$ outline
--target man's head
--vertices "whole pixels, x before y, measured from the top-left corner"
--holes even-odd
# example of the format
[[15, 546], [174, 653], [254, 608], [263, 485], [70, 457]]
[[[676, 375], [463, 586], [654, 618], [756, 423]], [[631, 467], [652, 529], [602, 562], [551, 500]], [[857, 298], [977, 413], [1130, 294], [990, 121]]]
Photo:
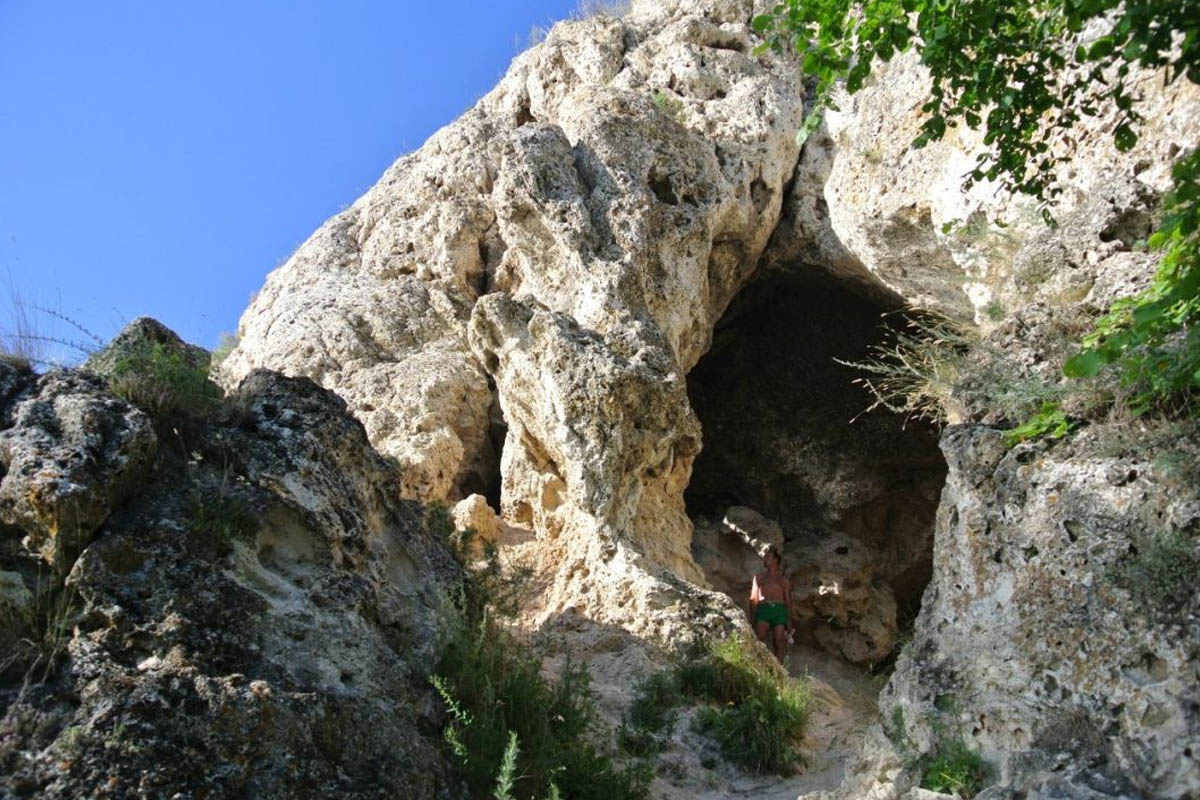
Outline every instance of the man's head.
[[782, 569], [782, 556], [778, 548], [772, 545], [765, 550], [763, 554], [763, 563], [770, 572], [773, 568], [778, 569]]

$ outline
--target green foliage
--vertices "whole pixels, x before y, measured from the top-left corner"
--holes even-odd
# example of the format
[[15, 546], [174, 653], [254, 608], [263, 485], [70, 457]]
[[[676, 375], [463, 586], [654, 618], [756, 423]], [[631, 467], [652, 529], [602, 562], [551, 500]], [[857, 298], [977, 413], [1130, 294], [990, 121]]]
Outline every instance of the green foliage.
[[655, 732], [670, 730], [676, 717], [675, 708], [683, 699], [679, 685], [680, 681], [676, 672], [667, 670], [653, 674], [639, 682], [634, 702], [629, 709], [628, 721], [633, 727]]
[[217, 347], [212, 351], [211, 358], [211, 365], [215, 367], [221, 364], [232, 352], [238, 345], [240, 341], [238, 334], [225, 331], [220, 333]]
[[788, 774], [800, 760], [796, 749], [802, 738], [807, 718], [810, 693], [807, 683], [781, 676], [769, 663], [756, 659], [751, 650], [735, 637], [713, 644], [702, 657], [683, 661], [642, 681], [622, 732], [622, 745], [637, 756], [659, 751], [666, 744], [657, 734], [663, 731], [668, 735], [676, 717], [675, 707], [687, 700], [716, 704], [700, 708], [696, 718], [698, 728], [718, 741], [726, 758], [751, 771]]
[[922, 788], [944, 793], [957, 795], [968, 799], [974, 797], [982, 787], [986, 779], [987, 773], [980, 754], [976, 751], [972, 750], [960, 739], [940, 741], [935, 752], [923, 760], [923, 776], [920, 784]]
[[[969, 748], [960, 735], [953, 736], [948, 733], [940, 716], [936, 711], [929, 722], [932, 727], [935, 741], [932, 751], [916, 758], [914, 742], [907, 736], [903, 706], [897, 705], [892, 708], [890, 721], [883, 724], [885, 734], [904, 758], [907, 767], [920, 772], [920, 786], [925, 789], [972, 799], [986, 783], [989, 772], [979, 753]], [[956, 710], [956, 703], [953, 697], [942, 695], [934, 700], [938, 712], [953, 714]]]
[[1093, 378], [1105, 365], [1116, 364], [1124, 385], [1133, 389], [1132, 406], [1135, 412], [1190, 410], [1190, 402], [1200, 389], [1200, 204], [1200, 150], [1193, 151], [1173, 166], [1174, 190], [1165, 197], [1165, 216], [1157, 232], [1150, 239], [1147, 245], [1165, 252], [1150, 286], [1137, 295], [1117, 300], [1084, 339], [1082, 350], [1065, 362], [1064, 373], [1073, 378]]
[[436, 538], [446, 543], [457, 560], [468, 569], [470, 576], [470, 589], [463, 601], [470, 606], [469, 613], [472, 618], [481, 618], [489, 613], [505, 617], [514, 615], [519, 611], [521, 599], [533, 572], [529, 567], [519, 564], [503, 565], [494, 542], [487, 541], [477, 546], [478, 533], [472, 528], [457, 531], [450, 510], [442, 503], [434, 502], [428, 506], [425, 519], [426, 529]]
[[72, 636], [81, 603], [76, 588], [51, 575], [39, 575], [30, 606], [14, 613], [5, 622], [14, 626], [21, 636], [4, 654], [0, 654], [0, 677], [16, 669], [23, 670], [25, 683], [44, 682], [54, 673]]
[[598, 752], [591, 741], [598, 724], [587, 668], [568, 662], [555, 682], [542, 678], [540, 660], [498, 623], [497, 614], [512, 610], [523, 576], [504, 569], [494, 548], [485, 548], [483, 560], [467, 565], [473, 531], [457, 533], [446, 507], [434, 505], [427, 511], [426, 526], [431, 532], [444, 538], [467, 568], [469, 576], [459, 601], [444, 620], [447, 640], [431, 680], [446, 705], [449, 720], [442, 733], [473, 798], [510, 797], [519, 800], [563, 796], [585, 800], [617, 800], [646, 797], [650, 778], [644, 771], [621, 764]]
[[509, 740], [501, 760], [500, 768], [493, 794], [495, 800], [513, 800], [512, 790], [513, 782], [519, 748], [517, 733], [509, 731]]
[[[1124, 152], [1138, 141], [1134, 126], [1140, 121], [1127, 80], [1131, 63], [1151, 68], [1167, 66], [1173, 77], [1182, 74], [1200, 84], [1200, 0], [1038, 0], [1016, 4], [985, 0], [785, 0], [751, 22], [765, 40], [759, 49], [794, 50], [801, 54], [803, 71], [816, 78], [819, 109], [832, 106], [829, 96], [835, 83], [842, 80], [851, 95], [863, 87], [877, 58], [885, 62], [914, 44], [932, 79], [931, 95], [921, 109], [928, 115], [913, 146], [920, 147], [942, 138], [948, 128], [963, 121], [972, 128], [984, 127], [987, 150], [963, 180], [966, 188], [981, 180], [998, 180], [1004, 189], [1048, 200], [1062, 191], [1054, 182], [1054, 169], [1062, 156], [1051, 146], [1084, 116], [1092, 116], [1109, 103], [1121, 112], [1113, 133], [1115, 146]], [[1111, 32], [1069, 54], [1065, 45], [1093, 19], [1115, 14]], [[1177, 31], [1186, 35], [1178, 51], [1172, 52], [1172, 38]]]
[[533, 654], [491, 620], [468, 620], [464, 617], [450, 622], [450, 639], [435, 671], [434, 683], [451, 713], [444, 734], [450, 752], [455, 756], [473, 798], [486, 798], [497, 784], [497, 764], [503, 769], [505, 754], [513, 735], [521, 743], [506, 789], [515, 798], [539, 798], [549, 791], [551, 782], [571, 798], [637, 798], [646, 796], [645, 778], [640, 773], [615, 765], [611, 759], [598, 753], [589, 741], [596, 719], [589, 674], [583, 666], [568, 664], [556, 682], [548, 682], [540, 675], [540, 664]]
[[189, 498], [186, 510], [187, 523], [191, 534], [213, 542], [222, 547], [229, 545], [235, 538], [242, 538], [254, 532], [258, 526], [258, 518], [249, 504], [237, 496], [218, 491], [206, 493], [197, 493]]
[[684, 107], [683, 102], [673, 94], [656, 88], [653, 95], [653, 99], [656, 106], [666, 114], [678, 122], [682, 122]]
[[109, 378], [109, 385], [114, 394], [137, 406], [157, 420], [172, 423], [182, 423], [203, 419], [218, 408], [222, 395], [220, 389], [208, 379], [207, 363], [202, 363], [180, 350], [155, 343], [138, 347], [116, 363]]
[[1009, 430], [1005, 431], [1004, 438], [1007, 445], [1012, 446], [1021, 442], [1046, 436], [1053, 438], [1060, 438], [1064, 436], [1070, 431], [1072, 424], [1058, 402], [1048, 401], [1043, 404], [1040, 410], [1027, 421]]
[[[1096, 116], [1102, 108], [1116, 109], [1113, 141], [1117, 151], [1129, 151], [1138, 141], [1139, 116], [1130, 67], [1165, 68], [1168, 82], [1181, 76], [1200, 84], [1200, 0], [1033, 0], [1025, 4], [988, 0], [785, 0], [751, 22], [765, 41], [759, 48], [800, 53], [804, 72], [816, 78], [817, 102], [797, 137], [802, 139], [814, 130], [838, 80], [852, 94], [862, 87], [875, 65], [914, 45], [932, 78], [930, 94], [920, 109], [927, 115], [912, 146], [918, 148], [940, 139], [959, 122], [983, 131], [986, 148], [962, 182], [965, 189], [982, 180], [996, 181], [1002, 190], [1036, 197], [1046, 223], [1055, 224], [1049, 206], [1062, 189], [1055, 177], [1056, 166], [1070, 157], [1073, 138], [1067, 135], [1084, 116]], [[1166, 217], [1147, 245], [1165, 253], [1149, 288], [1137, 295], [1117, 301], [1063, 367], [1068, 378], [1089, 378], [1111, 363], [1120, 371], [1134, 411], [1192, 411], [1190, 401], [1200, 387], [1200, 150], [1182, 155], [1173, 168], [1174, 188], [1165, 199]], [[1086, 43], [1080, 35], [1088, 24], [1103, 17], [1112, 24], [1102, 36]]]

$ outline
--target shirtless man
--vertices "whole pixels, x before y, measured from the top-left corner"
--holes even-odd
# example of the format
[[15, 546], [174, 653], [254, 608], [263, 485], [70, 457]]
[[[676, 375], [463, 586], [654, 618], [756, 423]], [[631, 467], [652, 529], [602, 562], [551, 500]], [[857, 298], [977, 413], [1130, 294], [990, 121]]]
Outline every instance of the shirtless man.
[[750, 616], [759, 639], [770, 646], [781, 663], [785, 663], [788, 634], [792, 629], [792, 597], [790, 576], [782, 570], [782, 558], [778, 549], [773, 546], [764, 551], [763, 560], [766, 572], [755, 576], [752, 581], [750, 596]]

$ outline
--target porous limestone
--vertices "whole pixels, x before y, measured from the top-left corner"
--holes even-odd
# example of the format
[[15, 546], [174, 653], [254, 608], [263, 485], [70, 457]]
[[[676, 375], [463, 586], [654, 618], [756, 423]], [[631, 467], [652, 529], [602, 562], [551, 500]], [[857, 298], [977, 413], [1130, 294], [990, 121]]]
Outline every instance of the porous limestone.
[[[63, 575], [116, 505], [126, 499], [145, 476], [156, 452], [157, 439], [146, 414], [108, 393], [106, 383], [96, 376], [75, 372], [49, 372], [11, 397], [3, 415], [11, 424], [0, 432], [0, 523], [22, 530], [24, 551], [44, 561], [51, 570]], [[0, 371], [12, 369], [0, 361]]]
[[[440, 628], [460, 573], [456, 564], [424, 528], [420, 506], [396, 498], [396, 469], [371, 448], [364, 430], [338, 397], [308, 380], [252, 371], [194, 440], [187, 462], [164, 447], [138, 491], [116, 507], [72, 565], [65, 588], [2, 572], [5, 598], [39, 592], [38, 610], [26, 620], [24, 661], [0, 660], [0, 795], [64, 798], [109, 793], [125, 796], [317, 796], [435, 798], [462, 794], [434, 741], [421, 732], [439, 719], [426, 677], [439, 652]], [[96, 431], [118, 429], [132, 412], [84, 373], [52, 372], [40, 379], [41, 397], [74, 398], [86, 387], [88, 407], [107, 411], [109, 426], [92, 419]], [[51, 434], [40, 417], [18, 411], [6, 442], [40, 452], [47, 436], [57, 448], [77, 441], [69, 424]], [[20, 518], [0, 529], [0, 568], [9, 566], [12, 538], [40, 528], [40, 519]]]

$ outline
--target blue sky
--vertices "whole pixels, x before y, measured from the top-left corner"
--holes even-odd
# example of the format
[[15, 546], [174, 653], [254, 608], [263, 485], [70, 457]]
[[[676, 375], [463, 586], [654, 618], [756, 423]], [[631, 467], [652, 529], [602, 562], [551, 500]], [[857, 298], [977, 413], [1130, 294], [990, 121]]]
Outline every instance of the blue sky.
[[[454, 119], [492, 87], [527, 40], [531, 27], [569, 16], [579, 0], [469, 0], [465, 3], [347, 0], [143, 0], [74, 0], [0, 0], [0, 329], [11, 329], [10, 287], [28, 304], [56, 308], [105, 339], [138, 314], [155, 316], [195, 343], [212, 348], [221, 331], [232, 331], [252, 292], [321, 222], [364, 192], [396, 157], [418, 147], [433, 131]], [[78, 338], [54, 319], [35, 313], [41, 332]]]

